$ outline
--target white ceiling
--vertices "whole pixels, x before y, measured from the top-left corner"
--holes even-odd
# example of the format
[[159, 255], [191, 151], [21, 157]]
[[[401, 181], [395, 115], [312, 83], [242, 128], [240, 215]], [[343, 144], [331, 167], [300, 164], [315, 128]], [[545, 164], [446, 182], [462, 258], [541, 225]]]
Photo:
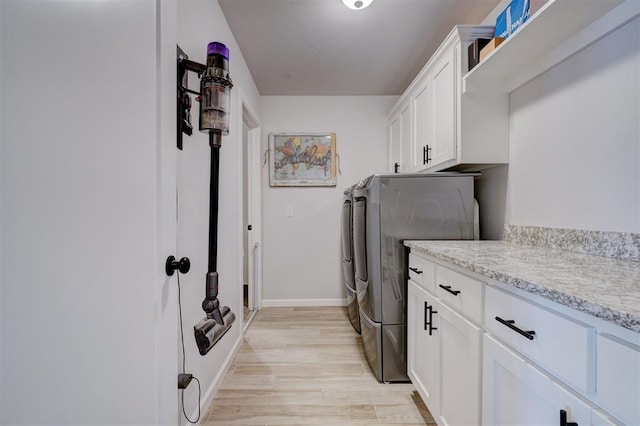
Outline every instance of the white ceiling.
[[401, 95], [455, 24], [480, 24], [501, 0], [375, 0], [368, 8], [358, 11], [350, 10], [339, 0], [218, 0], [260, 92], [263, 95]]

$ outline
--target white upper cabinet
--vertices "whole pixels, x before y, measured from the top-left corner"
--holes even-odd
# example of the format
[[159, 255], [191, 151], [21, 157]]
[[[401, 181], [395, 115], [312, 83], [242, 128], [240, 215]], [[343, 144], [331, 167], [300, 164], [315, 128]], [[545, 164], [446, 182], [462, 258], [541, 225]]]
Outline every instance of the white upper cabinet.
[[[411, 171], [419, 170], [425, 168], [430, 160], [431, 150], [433, 146], [430, 139], [431, 133], [432, 123], [425, 119], [414, 119], [415, 124], [414, 128], [416, 137], [416, 142], [410, 145], [413, 152], [413, 161], [410, 167]], [[415, 94], [412, 99], [413, 108], [415, 117], [429, 117], [430, 111], [430, 93], [428, 89], [427, 81], [424, 81], [422, 85], [418, 87]]]
[[393, 173], [408, 172], [412, 159], [412, 154], [410, 150], [410, 145], [412, 138], [413, 125], [411, 107], [410, 102], [406, 101], [397, 108], [395, 113], [392, 117], [389, 126], [389, 143], [390, 163], [389, 172]]
[[401, 110], [400, 116], [401, 124], [401, 143], [402, 161], [399, 168], [399, 172], [408, 172], [411, 161], [411, 151], [408, 147], [413, 139], [413, 128], [411, 104], [408, 101], [405, 106]]
[[426, 172], [446, 170], [475, 171], [508, 162], [508, 143], [509, 93], [631, 20], [640, 15], [640, 0], [549, 0], [534, 15], [472, 70], [468, 70], [468, 46], [475, 39], [493, 37], [493, 26], [458, 26], [453, 29], [394, 106], [390, 114], [390, 125], [401, 110], [407, 108], [414, 114], [409, 123], [413, 130], [404, 136], [401, 145], [402, 154], [399, 169], [406, 172]]
[[401, 125], [401, 117], [396, 115], [392, 120], [389, 126], [389, 149], [390, 167], [390, 171], [395, 173], [399, 172], [400, 164], [402, 160], [401, 141], [402, 130]]
[[403, 153], [400, 169], [407, 172], [451, 170], [480, 170], [488, 166], [507, 163], [508, 159], [508, 95], [499, 93], [487, 94], [462, 94], [462, 76], [468, 71], [467, 50], [470, 43], [477, 38], [492, 36], [493, 26], [457, 26], [447, 37], [393, 108], [391, 114], [391, 123], [406, 107], [413, 113], [410, 122], [413, 131], [402, 139], [401, 149]]
[[[427, 166], [431, 164], [441, 164], [456, 158], [456, 60], [455, 49], [448, 49], [427, 76], [430, 98], [430, 108], [426, 117], [416, 117], [416, 121], [426, 121], [432, 123], [426, 140], [432, 148], [430, 162]], [[418, 135], [416, 135], [417, 144], [419, 142]]]
[[449, 49], [432, 68], [412, 98], [414, 109], [415, 134], [414, 159], [411, 170], [415, 172], [456, 158], [456, 101], [456, 75], [455, 71], [456, 61], [454, 49]]

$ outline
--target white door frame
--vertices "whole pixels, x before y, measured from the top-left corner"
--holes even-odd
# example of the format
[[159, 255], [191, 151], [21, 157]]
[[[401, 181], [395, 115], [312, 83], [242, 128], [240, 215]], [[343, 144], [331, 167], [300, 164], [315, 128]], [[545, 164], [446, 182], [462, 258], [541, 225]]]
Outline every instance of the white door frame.
[[249, 257], [248, 268], [248, 280], [249, 288], [248, 301], [249, 309], [254, 310], [260, 309], [262, 305], [262, 215], [261, 188], [261, 127], [257, 116], [250, 106], [242, 95], [242, 107], [243, 121], [248, 128], [247, 165], [247, 179], [248, 221], [252, 228], [248, 235], [248, 247], [249, 253], [244, 254]]

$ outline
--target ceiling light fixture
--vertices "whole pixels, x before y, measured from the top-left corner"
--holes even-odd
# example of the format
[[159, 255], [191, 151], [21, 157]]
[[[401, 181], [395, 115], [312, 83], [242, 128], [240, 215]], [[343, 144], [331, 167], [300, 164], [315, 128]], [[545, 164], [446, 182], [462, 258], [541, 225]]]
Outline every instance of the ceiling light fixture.
[[345, 5], [351, 9], [356, 10], [360, 10], [365, 8], [371, 4], [373, 0], [342, 0], [342, 1]]

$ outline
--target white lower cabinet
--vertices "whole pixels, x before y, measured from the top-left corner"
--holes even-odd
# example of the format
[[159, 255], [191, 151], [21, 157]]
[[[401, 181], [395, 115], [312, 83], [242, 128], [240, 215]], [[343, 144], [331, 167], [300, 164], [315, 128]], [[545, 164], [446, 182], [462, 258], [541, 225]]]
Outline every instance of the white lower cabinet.
[[597, 339], [597, 347], [598, 351], [597, 360], [597, 394], [599, 405], [616, 414], [625, 423], [631, 425], [640, 425], [640, 347], [630, 342], [626, 342], [614, 336], [602, 332]]
[[560, 418], [562, 410], [566, 413], [566, 426], [571, 422], [581, 425], [591, 425], [591, 407], [566, 390], [544, 373], [490, 336], [484, 336], [483, 386], [483, 424], [490, 425], [562, 425]]
[[439, 417], [441, 424], [450, 425], [476, 425], [480, 423], [481, 394], [481, 351], [483, 330], [462, 317], [441, 303], [437, 303], [437, 315], [439, 319], [440, 347], [440, 374], [442, 379], [441, 390], [441, 401]]
[[600, 411], [596, 409], [593, 409], [592, 412], [591, 426], [616, 426], [620, 425], [620, 422], [613, 419]]
[[544, 369], [583, 394], [595, 392], [595, 375], [596, 329], [585, 324], [561, 315], [488, 285], [486, 289], [485, 316], [485, 327], [488, 333], [507, 345], [523, 356], [544, 367]]
[[433, 417], [440, 425], [475, 425], [480, 423], [481, 391], [481, 350], [483, 330], [467, 320], [439, 301], [431, 294], [410, 280], [408, 286], [408, 374]]
[[521, 291], [513, 291], [508, 287], [436, 258], [413, 252], [409, 257], [410, 277], [408, 284], [408, 374], [438, 425], [558, 425], [563, 426], [627, 425], [640, 426], [640, 335]]
[[425, 403], [435, 418], [440, 409], [439, 391], [440, 379], [438, 364], [438, 323], [437, 314], [433, 314], [435, 298], [429, 293], [410, 280], [408, 284], [408, 304], [407, 308], [408, 328], [408, 375]]

